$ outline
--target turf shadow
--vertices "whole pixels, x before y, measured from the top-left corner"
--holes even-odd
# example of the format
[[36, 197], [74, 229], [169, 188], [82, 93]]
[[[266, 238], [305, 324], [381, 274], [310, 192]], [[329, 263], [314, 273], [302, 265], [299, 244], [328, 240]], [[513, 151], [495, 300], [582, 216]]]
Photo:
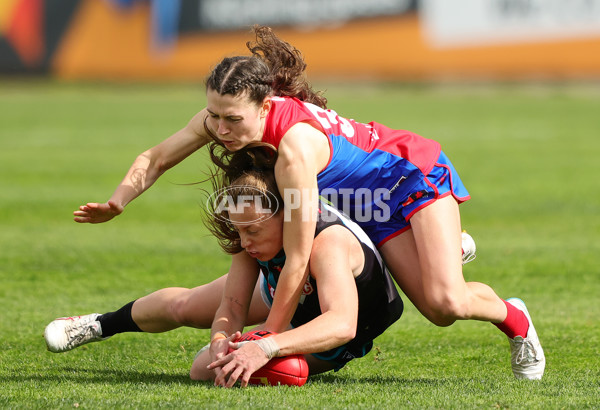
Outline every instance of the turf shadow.
[[20, 378], [23, 381], [37, 381], [62, 382], [67, 381], [79, 383], [88, 383], [92, 384], [99, 383], [117, 384], [130, 383], [136, 383], [166, 385], [175, 384], [180, 385], [185, 384], [194, 385], [205, 382], [200, 382], [191, 380], [188, 373], [177, 374], [167, 373], [161, 374], [132, 370], [93, 369], [67, 366], [60, 368], [54, 368], [49, 372], [29, 375], [16, 376], [12, 380]]
[[339, 376], [335, 374], [330, 373], [326, 374], [317, 375], [309, 377], [309, 381], [314, 382], [333, 384], [353, 384], [358, 383], [409, 386], [415, 386], [419, 385], [426, 386], [442, 386], [447, 384], [456, 382], [456, 380], [433, 378], [407, 378], [391, 376], [375, 376], [357, 377], [342, 375]]

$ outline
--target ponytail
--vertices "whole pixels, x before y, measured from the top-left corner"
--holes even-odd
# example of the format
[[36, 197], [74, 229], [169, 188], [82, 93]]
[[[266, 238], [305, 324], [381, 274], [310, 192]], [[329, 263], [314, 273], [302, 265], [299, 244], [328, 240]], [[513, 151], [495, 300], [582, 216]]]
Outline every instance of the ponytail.
[[213, 70], [206, 81], [206, 88], [211, 89], [222, 95], [228, 94], [236, 96], [245, 92], [253, 103], [260, 104], [268, 95], [294, 97], [300, 100], [314, 104], [322, 108], [326, 108], [327, 100], [320, 92], [313, 91], [304, 74], [306, 64], [300, 51], [288, 43], [278, 38], [270, 27], [254, 25], [253, 30], [256, 36], [256, 40], [246, 44], [252, 56], [225, 57]]
[[270, 27], [256, 25], [252, 28], [256, 35], [256, 41], [246, 43], [247, 47], [254, 56], [264, 61], [269, 68], [270, 73], [272, 77], [272, 87], [274, 95], [294, 97], [302, 101], [312, 103], [322, 108], [326, 108], [327, 100], [320, 92], [313, 91], [304, 74], [304, 72], [307, 66], [301, 52], [290, 44], [278, 38]]

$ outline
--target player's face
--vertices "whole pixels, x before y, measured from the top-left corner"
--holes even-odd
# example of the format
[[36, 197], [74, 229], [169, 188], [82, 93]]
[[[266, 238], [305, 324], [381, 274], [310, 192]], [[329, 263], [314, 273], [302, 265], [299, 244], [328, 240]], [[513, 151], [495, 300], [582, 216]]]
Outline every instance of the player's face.
[[241, 240], [241, 245], [250, 256], [262, 261], [267, 261], [274, 258], [283, 247], [283, 216], [284, 212], [278, 212], [273, 214], [269, 211], [265, 211], [259, 208], [258, 213], [254, 206], [249, 206], [244, 208], [242, 212], [229, 212], [229, 218], [238, 232]]
[[270, 99], [267, 98], [263, 104], [259, 105], [252, 102], [246, 97], [246, 93], [234, 96], [228, 94], [222, 95], [211, 89], [207, 89], [207, 110], [209, 114], [207, 121], [208, 126], [229, 151], [237, 151], [252, 142], [258, 142], [262, 140], [265, 118], [270, 106]]

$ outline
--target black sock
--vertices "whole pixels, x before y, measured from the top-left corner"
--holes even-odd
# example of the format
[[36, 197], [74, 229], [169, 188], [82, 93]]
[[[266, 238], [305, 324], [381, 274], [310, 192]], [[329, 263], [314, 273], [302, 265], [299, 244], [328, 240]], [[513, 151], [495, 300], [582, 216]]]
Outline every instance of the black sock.
[[105, 337], [111, 336], [118, 333], [129, 332], [142, 332], [142, 331], [133, 320], [131, 313], [132, 307], [135, 301], [133, 301], [125, 305], [115, 312], [111, 312], [100, 315], [97, 319], [100, 322], [102, 330], [102, 336]]

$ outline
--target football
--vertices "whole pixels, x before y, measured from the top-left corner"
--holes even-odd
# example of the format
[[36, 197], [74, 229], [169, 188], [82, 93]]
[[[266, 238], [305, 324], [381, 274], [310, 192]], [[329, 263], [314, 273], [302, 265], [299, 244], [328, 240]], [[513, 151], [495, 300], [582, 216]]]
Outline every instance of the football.
[[[301, 386], [305, 384], [307, 380], [309, 370], [306, 360], [302, 354], [298, 354], [281, 357], [277, 357], [272, 359], [260, 369], [253, 373], [248, 384], [257, 385], [267, 385], [274, 386], [278, 385]], [[265, 337], [269, 337], [276, 334], [268, 331], [254, 330], [243, 334], [236, 342], [257, 340]]]

